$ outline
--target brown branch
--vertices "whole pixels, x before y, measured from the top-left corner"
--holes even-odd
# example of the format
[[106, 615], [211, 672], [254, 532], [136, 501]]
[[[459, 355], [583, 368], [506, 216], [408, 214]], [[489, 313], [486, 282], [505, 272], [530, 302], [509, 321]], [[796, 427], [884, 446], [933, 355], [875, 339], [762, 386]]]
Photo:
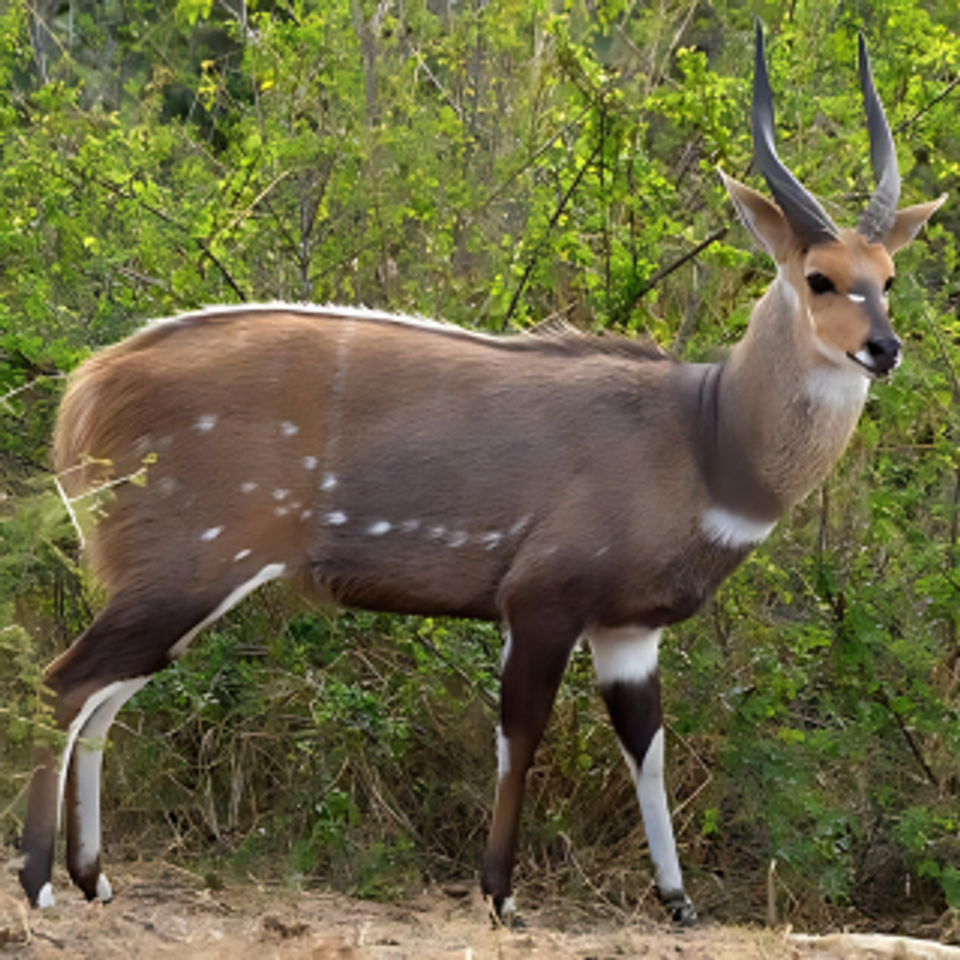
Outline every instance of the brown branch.
[[519, 284], [514, 294], [507, 312], [501, 326], [501, 332], [505, 331], [519, 301], [520, 297], [537, 262], [539, 254], [544, 246], [553, 228], [556, 224], [583, 178], [586, 172], [602, 148], [602, 141], [593, 151], [588, 159], [584, 162], [570, 186], [562, 198], [549, 223], [546, 231], [532, 254]]
[[725, 225], [715, 230], [695, 247], [670, 264], [656, 271], [621, 312], [621, 316], [626, 317], [636, 308], [642, 298], [664, 279], [691, 260], [700, 255], [703, 251], [726, 235], [730, 227]]
[[895, 137], [900, 134], [907, 128], [913, 124], [933, 107], [948, 96], [960, 83], [960, 76], [951, 81], [943, 91], [914, 113], [911, 117], [897, 125], [894, 130]]
[[922, 769], [930, 784], [936, 787], [940, 785], [938, 779], [925, 759], [918, 745], [909, 731], [900, 714], [894, 710], [885, 690], [881, 687], [877, 694], [877, 700], [894, 717], [901, 732], [915, 758]]

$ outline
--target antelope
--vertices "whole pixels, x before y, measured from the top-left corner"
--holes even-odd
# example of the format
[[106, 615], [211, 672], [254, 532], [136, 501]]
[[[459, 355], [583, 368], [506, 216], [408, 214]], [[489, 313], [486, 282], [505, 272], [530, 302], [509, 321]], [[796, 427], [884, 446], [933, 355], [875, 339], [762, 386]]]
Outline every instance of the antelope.
[[100, 787], [103, 740], [122, 705], [212, 623], [263, 584], [282, 577], [340, 606], [499, 621], [505, 625], [497, 747], [498, 781], [480, 885], [500, 917], [515, 910], [511, 883], [525, 780], [571, 653], [581, 638], [589, 645], [599, 686], [635, 785], [660, 898], [674, 921], [692, 923], [697, 914], [684, 888], [664, 784], [664, 735], [657, 653], [663, 628], [693, 615], [790, 508], [823, 482], [848, 442], [872, 381], [886, 377], [900, 362], [901, 345], [889, 321], [887, 296], [894, 274], [891, 255], [913, 239], [944, 198], [897, 211], [900, 185], [892, 136], [874, 86], [865, 42], [859, 38], [859, 69], [877, 186], [855, 230], [839, 228], [778, 158], [762, 31], [758, 23], [752, 116], [756, 159], [775, 201], [720, 173], [740, 219], [776, 263], [777, 275], [754, 308], [746, 334], [721, 363], [684, 364], [626, 338], [552, 334], [494, 337], [443, 324], [361, 309], [283, 305], [219, 307], [156, 322], [80, 366], [64, 395], [55, 432], [54, 463], [64, 500], [87, 537], [86, 556], [108, 591], [104, 610], [44, 675], [65, 746], [38, 749], [28, 797], [20, 881], [33, 906], [49, 906], [56, 834], [65, 816], [68, 873], [89, 900], [110, 901], [113, 892], [100, 864]]

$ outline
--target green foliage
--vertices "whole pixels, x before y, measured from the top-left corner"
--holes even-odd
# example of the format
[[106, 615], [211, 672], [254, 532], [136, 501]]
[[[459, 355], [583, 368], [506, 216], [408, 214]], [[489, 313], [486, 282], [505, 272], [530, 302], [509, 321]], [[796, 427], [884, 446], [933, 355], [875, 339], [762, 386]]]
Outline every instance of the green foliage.
[[[86, 624], [99, 599], [77, 570], [77, 546], [48, 472], [47, 448], [64, 373], [149, 318], [208, 303], [274, 299], [360, 302], [499, 331], [558, 315], [584, 328], [648, 334], [690, 360], [737, 340], [773, 271], [733, 220], [714, 167], [748, 176], [752, 4], [496, 3], [374, 5], [359, 0], [243, 5], [137, 0], [121, 8], [78, 8], [37, 28], [38, 9], [15, 1], [0, 14], [0, 434], [0, 763], [5, 832], [16, 834], [30, 742], [51, 736], [39, 689], [40, 665]], [[734, 876], [776, 858], [794, 888], [884, 916], [899, 905], [871, 894], [869, 864], [960, 904], [956, 836], [957, 678], [960, 606], [957, 255], [958, 206], [951, 203], [899, 262], [893, 305], [907, 360], [892, 382], [876, 388], [842, 467], [723, 588], [710, 610], [675, 631], [664, 652], [670, 778], [685, 813], [677, 828], [687, 867]], [[329, 878], [366, 896], [387, 896], [417, 875], [458, 875], [475, 869], [491, 799], [499, 637], [489, 626], [363, 614], [294, 613], [280, 593], [267, 591], [221, 624], [135, 698], [108, 754], [110, 818], [118, 835], [162, 834], [186, 858], [226, 857], [239, 873], [278, 861], [288, 877]], [[852, 6], [812, 2], [764, 6], [782, 157], [845, 223], [873, 188], [855, 66], [856, 32], [867, 33], [881, 95], [896, 133], [906, 203], [954, 190], [960, 170], [953, 82], [960, 59], [959, 19], [951, 4], [890, 0]], [[595, 693], [588, 658], [575, 654], [532, 783], [520, 879], [548, 874], [565, 890], [584, 882], [619, 903], [643, 890], [650, 867], [635, 839], [636, 801]], [[748, 919], [735, 895], [715, 909]], [[708, 236], [715, 240], [684, 266], [672, 267]]]

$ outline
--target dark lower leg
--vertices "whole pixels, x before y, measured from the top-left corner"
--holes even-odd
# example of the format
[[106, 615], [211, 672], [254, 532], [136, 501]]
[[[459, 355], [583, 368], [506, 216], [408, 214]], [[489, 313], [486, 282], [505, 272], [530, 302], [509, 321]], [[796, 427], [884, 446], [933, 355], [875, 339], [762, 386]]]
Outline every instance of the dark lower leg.
[[58, 801], [58, 776], [54, 750], [48, 746], [34, 750], [34, 767], [28, 794], [28, 804], [23, 833], [22, 844], [25, 855], [25, 863], [19, 873], [20, 882], [33, 907], [49, 905], [45, 900], [52, 902], [52, 893], [49, 886], [53, 863], [57, 829]]
[[510, 619], [511, 636], [501, 678], [501, 724], [498, 733], [499, 778], [491, 829], [483, 862], [482, 887], [484, 894], [492, 898], [496, 911], [500, 913], [511, 892], [519, 825], [527, 773], [544, 730], [571, 651], [579, 635], [579, 625], [555, 616], [541, 615], [534, 617], [515, 616]]

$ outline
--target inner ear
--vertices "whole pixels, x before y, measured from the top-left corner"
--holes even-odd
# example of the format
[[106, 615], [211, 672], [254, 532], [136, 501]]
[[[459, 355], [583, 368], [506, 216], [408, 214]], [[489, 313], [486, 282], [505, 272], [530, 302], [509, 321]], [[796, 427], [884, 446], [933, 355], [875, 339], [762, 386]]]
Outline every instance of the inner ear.
[[891, 255], [912, 241], [925, 224], [929, 218], [946, 199], [946, 194], [942, 194], [937, 200], [900, 209], [897, 213], [892, 227], [882, 241], [884, 246]]
[[778, 264], [783, 264], [798, 247], [798, 243], [784, 216], [778, 207], [758, 192], [726, 175], [721, 170], [718, 171], [736, 209], [740, 220], [757, 241], [762, 245]]

